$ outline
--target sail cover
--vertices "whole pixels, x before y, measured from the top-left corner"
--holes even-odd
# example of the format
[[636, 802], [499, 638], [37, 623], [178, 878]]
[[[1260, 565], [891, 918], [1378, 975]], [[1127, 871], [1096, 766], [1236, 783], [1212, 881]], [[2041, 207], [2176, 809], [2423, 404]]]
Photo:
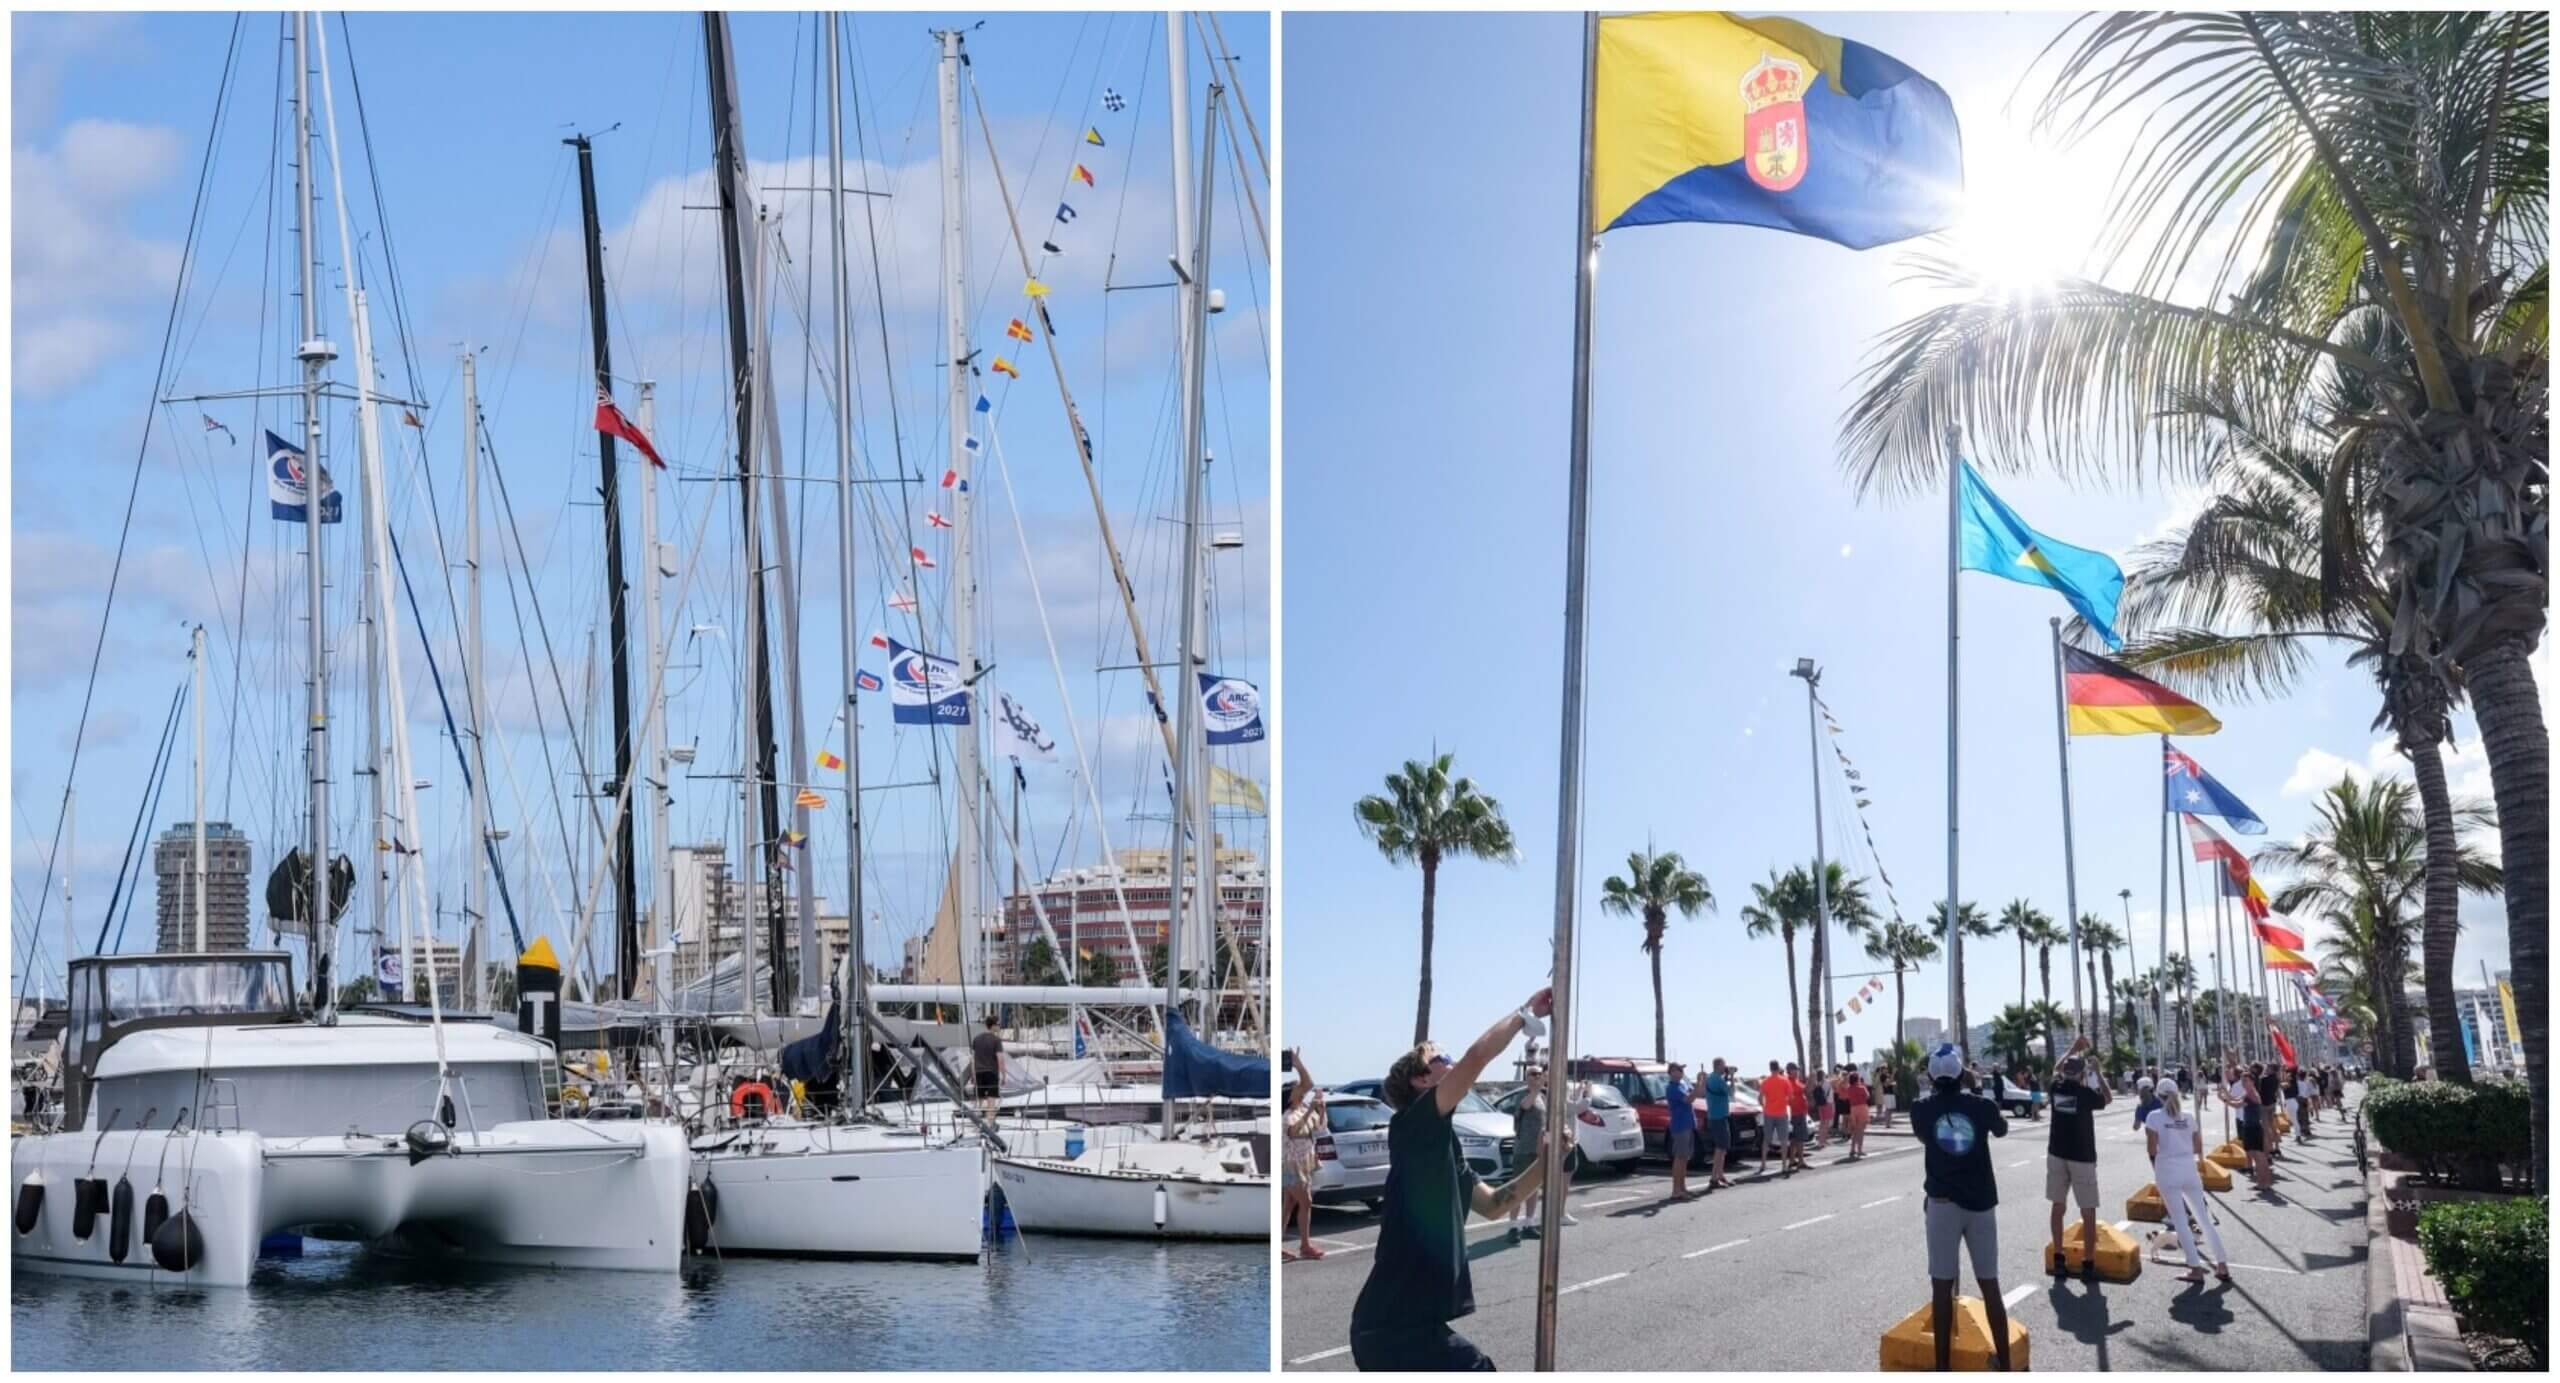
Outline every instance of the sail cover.
[[812, 1036], [788, 1043], [781, 1048], [779, 1063], [784, 1076], [814, 1088], [832, 1086], [837, 1080], [839, 1058], [842, 1046], [839, 1003], [831, 1002], [821, 1030]]
[[1271, 1067], [1266, 1057], [1221, 1051], [1200, 1039], [1177, 1011], [1165, 1011], [1166, 1047], [1162, 1087], [1167, 1098], [1269, 1098], [1272, 1086]]

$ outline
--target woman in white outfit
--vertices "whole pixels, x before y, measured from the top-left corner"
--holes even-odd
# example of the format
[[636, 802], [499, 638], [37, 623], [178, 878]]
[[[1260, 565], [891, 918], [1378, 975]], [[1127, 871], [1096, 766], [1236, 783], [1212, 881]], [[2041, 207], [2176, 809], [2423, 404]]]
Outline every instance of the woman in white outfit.
[[2214, 1224], [2198, 1166], [2203, 1154], [2201, 1128], [2186, 1110], [2173, 1082], [2162, 1082], [2158, 1090], [2161, 1106], [2146, 1117], [2147, 1146], [2155, 1170], [2155, 1184], [2185, 1256], [2188, 1270], [2179, 1280], [2199, 1283], [2206, 1279], [2189, 1220], [2201, 1228], [2211, 1253], [2216, 1277], [2225, 1282], [2232, 1280], [2224, 1248]]

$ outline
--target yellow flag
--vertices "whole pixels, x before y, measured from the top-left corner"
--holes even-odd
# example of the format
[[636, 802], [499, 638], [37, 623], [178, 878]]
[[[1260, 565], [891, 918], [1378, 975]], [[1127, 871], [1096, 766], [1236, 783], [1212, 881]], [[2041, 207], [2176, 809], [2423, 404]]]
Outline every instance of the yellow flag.
[[1035, 278], [1028, 278], [1025, 283], [1023, 290], [1025, 294], [1033, 298], [1044, 298], [1050, 291], [1048, 286]]
[[1230, 772], [1214, 764], [1209, 765], [1210, 783], [1210, 799], [1213, 805], [1227, 805], [1267, 815], [1267, 806], [1260, 786], [1252, 780]]

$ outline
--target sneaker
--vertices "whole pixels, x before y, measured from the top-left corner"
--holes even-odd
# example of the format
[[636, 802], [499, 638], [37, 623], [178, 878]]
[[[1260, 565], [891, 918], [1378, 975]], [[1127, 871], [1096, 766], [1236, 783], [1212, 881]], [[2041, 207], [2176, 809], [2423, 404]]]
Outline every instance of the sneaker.
[[1523, 1226], [1515, 1222], [1508, 1229], [1508, 1241], [1514, 1244], [1518, 1243], [1523, 1236]]
[[1568, 1212], [1561, 1217], [1561, 1224], [1565, 1226], [1571, 1226], [1578, 1225], [1579, 1220]]

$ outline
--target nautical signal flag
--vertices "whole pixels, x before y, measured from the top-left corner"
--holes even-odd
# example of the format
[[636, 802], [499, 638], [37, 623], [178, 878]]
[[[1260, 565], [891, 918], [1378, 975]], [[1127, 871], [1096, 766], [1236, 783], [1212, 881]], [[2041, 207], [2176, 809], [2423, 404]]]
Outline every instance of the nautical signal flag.
[[795, 795], [795, 804], [802, 807], [821, 808], [826, 805], [826, 798], [817, 790], [804, 788]]
[[1018, 381], [1020, 377], [1019, 370], [1009, 361], [1002, 357], [996, 357], [991, 362], [990, 368], [996, 372]]
[[1082, 163], [1078, 163], [1074, 166], [1072, 175], [1075, 179], [1082, 182], [1089, 187], [1096, 186], [1093, 174]]
[[[200, 414], [206, 432], [221, 431], [232, 445], [236, 445], [236, 437], [226, 425], [214, 419], [208, 414]], [[312, 891], [315, 897], [318, 891], [315, 887]]]
[[952, 489], [958, 482], [958, 473], [956, 469], [946, 469], [940, 483], [941, 488]]
[[877, 675], [867, 670], [859, 670], [856, 675], [856, 685], [859, 690], [875, 692], [881, 690], [883, 683]]
[[868, 643], [873, 647], [887, 650], [891, 645], [890, 640], [882, 633], [875, 631], [869, 637]]
[[1126, 100], [1116, 89], [1106, 86], [1103, 95], [1103, 102], [1107, 111], [1118, 112], [1125, 108]]
[[2221, 729], [2221, 722], [2202, 706], [2100, 655], [2065, 644], [2064, 654], [2068, 728], [2072, 734], [2211, 734]]
[[922, 547], [911, 547], [911, 557], [917, 565], [925, 569], [934, 569], [936, 565]]
[[595, 428], [601, 433], [617, 437], [636, 447], [658, 468], [665, 469], [666, 464], [640, 429], [621, 414], [609, 393], [599, 386], [596, 397]]
[[939, 529], [948, 529], [953, 527], [952, 522], [937, 511], [928, 511], [925, 517], [928, 526]]
[[2222, 816], [2234, 830], [2244, 834], [2265, 834], [2267, 827], [2246, 804], [2220, 785], [2195, 759], [2163, 742], [2166, 809], [2189, 813]]
[[[784, 831], [783, 842], [796, 848], [805, 847], [807, 839], [806, 834], [795, 829]], [[818, 806], [823, 804], [806, 802], [805, 798], [817, 796], [815, 793], [803, 793], [802, 797], [804, 805]]]
[[1089, 127], [1085, 135], [1085, 143], [1097, 147], [1107, 147], [1103, 138], [1095, 127]]
[[402, 415], [404, 425], [418, 429], [423, 430], [423, 422], [413, 410], [404, 409]]
[[1050, 291], [1050, 287], [1036, 278], [1026, 278], [1022, 291], [1027, 295], [1035, 299], [1042, 298], [1048, 295]]
[[822, 748], [815, 757], [819, 768], [827, 770], [838, 770], [844, 768], [844, 761], [830, 750]]
[[982, 393], [977, 396], [973, 410], [981, 414], [991, 412], [991, 403], [987, 396]]
[[1027, 342], [1033, 340], [1033, 332], [1020, 318], [1010, 320], [1006, 334], [1010, 338]]
[[1061, 202], [1054, 219], [1060, 223], [1072, 223], [1079, 213], [1069, 204]]
[[1956, 113], [1944, 89], [1884, 53], [1790, 20], [1698, 12], [1628, 14], [1599, 20], [1590, 123], [1591, 233], [1635, 225], [1698, 222], [1747, 224], [1803, 233], [1859, 250], [1940, 230], [1956, 222], [1963, 192], [1963, 157]]
[[2115, 649], [2123, 643], [2113, 627], [2123, 586], [2122, 570], [2111, 557], [2050, 538], [2025, 524], [1984, 482], [1969, 462], [1959, 462], [1960, 484], [1961, 569], [1986, 572], [2012, 581], [2053, 589]]
[[911, 613], [917, 609], [916, 599], [911, 593], [901, 590], [889, 597], [887, 603], [891, 609]]

